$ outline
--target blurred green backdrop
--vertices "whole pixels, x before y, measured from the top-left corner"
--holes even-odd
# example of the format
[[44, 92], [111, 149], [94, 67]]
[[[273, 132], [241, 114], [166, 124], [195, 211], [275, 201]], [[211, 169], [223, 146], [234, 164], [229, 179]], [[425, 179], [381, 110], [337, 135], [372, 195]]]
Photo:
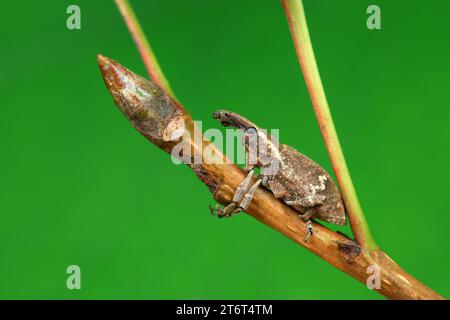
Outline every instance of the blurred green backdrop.
[[[6, 13], [0, 21], [2, 39], [0, 83], [2, 102], [0, 122], [0, 244], [0, 298], [192, 298], [379, 299], [379, 295], [269, 228], [244, 215], [224, 220], [213, 219], [207, 208], [213, 201], [208, 191], [187, 167], [173, 165], [168, 156], [151, 145], [132, 128], [114, 105], [104, 85], [96, 63], [96, 53], [105, 54], [144, 76], [146, 72], [113, 1], [61, 1], [5, 3]], [[380, 246], [410, 273], [443, 295], [450, 296], [449, 210], [448, 206], [449, 154], [450, 49], [448, 20], [450, 1], [364, 1], [304, 0], [305, 8], [318, 63], [335, 121], [357, 190], [375, 237]], [[209, 114], [222, 106], [243, 114], [265, 128], [280, 128], [280, 139], [302, 151], [332, 171], [294, 51], [284, 12], [279, 0], [155, 1], [131, 1], [165, 72], [179, 98], [196, 120], [204, 120], [204, 127], [219, 127]], [[366, 7], [374, 2], [382, 8], [382, 30], [372, 32], [366, 28]], [[73, 264], [81, 266], [83, 290], [66, 290], [66, 266]], [[66, 29], [66, 7], [71, 4], [80, 5], [82, 30]]]

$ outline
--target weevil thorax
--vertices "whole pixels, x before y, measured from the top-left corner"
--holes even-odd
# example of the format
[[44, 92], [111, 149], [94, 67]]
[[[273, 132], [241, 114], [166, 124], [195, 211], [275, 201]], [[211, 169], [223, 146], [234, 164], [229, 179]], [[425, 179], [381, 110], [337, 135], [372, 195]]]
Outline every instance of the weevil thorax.
[[273, 141], [273, 139], [269, 138], [265, 130], [255, 127], [256, 133], [252, 130], [247, 130], [244, 134], [243, 141], [244, 139], [244, 147], [248, 155], [249, 165], [256, 164], [254, 165], [261, 168], [261, 175], [266, 176], [270, 176], [275, 174], [281, 166], [282, 159], [279, 152], [278, 141]]
[[261, 175], [274, 175], [281, 166], [282, 159], [279, 152], [278, 140], [272, 139], [268, 137], [266, 130], [260, 128], [252, 122], [238, 114], [227, 110], [219, 110], [213, 113], [213, 117], [221, 122], [222, 125], [234, 127], [243, 131], [242, 142], [247, 156], [248, 166], [261, 168]]

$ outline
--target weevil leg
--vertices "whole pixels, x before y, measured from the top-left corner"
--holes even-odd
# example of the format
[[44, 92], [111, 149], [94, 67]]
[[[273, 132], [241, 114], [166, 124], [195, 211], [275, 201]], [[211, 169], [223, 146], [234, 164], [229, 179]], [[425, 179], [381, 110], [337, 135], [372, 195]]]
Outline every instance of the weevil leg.
[[254, 194], [261, 183], [262, 181], [262, 179], [258, 179], [253, 185], [244, 196], [242, 200], [239, 205], [240, 210], [243, 210], [247, 209], [253, 198]]
[[305, 242], [312, 236], [314, 232], [311, 220], [310, 220], [314, 212], [312, 211], [314, 210], [307, 209], [306, 210], [303, 214], [299, 214], [299, 217], [306, 222], [306, 234], [307, 234], [304, 240]]
[[[311, 208], [322, 203], [326, 200], [324, 196], [319, 196], [324, 198], [320, 198], [316, 196], [316, 194], [314, 199], [308, 198], [310, 199], [304, 199], [309, 197], [311, 197], [310, 196], [290, 201], [285, 201], [286, 204], [291, 205], [299, 205], [306, 208], [305, 212], [303, 214], [299, 214], [299, 217], [306, 222], [306, 234], [307, 234], [304, 240], [306, 243], [313, 234], [314, 232], [312, 224], [310, 219], [311, 219], [314, 212]], [[314, 206], [308, 206], [312, 204], [314, 204]]]
[[251, 182], [253, 175], [254, 170], [252, 167], [248, 172], [248, 173], [246, 177], [239, 185], [236, 190], [232, 200], [233, 203], [238, 204], [242, 201], [244, 197], [249, 190], [251, 186]]
[[306, 242], [308, 241], [309, 237], [313, 235], [314, 232], [311, 220], [308, 219], [306, 223], [306, 232], [307, 234], [304, 240]]
[[244, 167], [243, 170], [247, 173], [251, 171], [253, 171], [253, 170], [255, 166], [254, 164], [250, 164], [249, 161], [250, 163], [249, 157], [247, 152], [246, 155], [246, 162]]
[[[231, 203], [223, 208], [219, 204], [213, 209], [210, 205], [210, 210], [213, 215], [217, 215], [220, 218], [225, 217], [229, 217], [233, 214], [238, 213], [244, 209], [239, 204], [245, 200], [246, 196], [252, 189], [251, 183], [254, 171], [252, 167], [246, 177], [239, 185], [236, 190]], [[251, 198], [247, 205], [247, 207], [251, 200]], [[253, 197], [254, 190], [252, 194]]]
[[220, 205], [216, 205], [215, 207], [209, 206], [209, 207], [211, 214], [217, 216], [218, 218], [229, 217], [237, 210], [239, 209], [237, 205], [238, 204], [231, 202], [228, 206], [224, 207], [223, 207]]
[[313, 194], [315, 195], [310, 195], [303, 197], [300, 198], [296, 198], [292, 200], [286, 200], [285, 203], [291, 206], [297, 206], [295, 205], [301, 206], [307, 208], [311, 208], [318, 205], [322, 204], [326, 200], [325, 196], [321, 195]]
[[309, 218], [310, 220], [313, 214], [313, 211], [308, 209], [306, 209], [306, 210], [303, 214], [299, 214], [299, 217], [303, 219], [305, 222], [309, 221]]

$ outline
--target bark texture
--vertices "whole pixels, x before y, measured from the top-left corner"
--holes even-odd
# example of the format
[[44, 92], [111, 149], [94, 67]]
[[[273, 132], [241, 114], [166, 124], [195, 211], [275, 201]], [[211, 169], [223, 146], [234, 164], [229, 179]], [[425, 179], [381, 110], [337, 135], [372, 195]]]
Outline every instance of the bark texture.
[[[201, 163], [188, 165], [202, 182], [209, 188], [215, 200], [224, 205], [229, 204], [238, 185], [245, 177], [244, 173], [237, 165], [227, 164], [211, 164], [208, 158], [212, 153], [216, 157], [225, 157], [208, 140], [195, 141], [194, 136], [195, 127], [193, 120], [185, 108], [156, 84], [139, 76], [112, 60], [99, 55], [98, 62], [106, 85], [118, 107], [136, 129], [157, 147], [169, 153], [181, 140], [189, 146], [191, 159], [203, 156]], [[375, 290], [389, 299], [442, 299], [444, 298], [407, 273], [385, 253], [379, 249], [370, 251], [362, 248], [355, 241], [328, 229], [318, 223], [314, 223], [314, 236], [307, 242], [302, 241], [306, 235], [306, 224], [299, 218], [297, 212], [274, 197], [272, 193], [260, 186], [246, 212], [261, 222], [276, 230], [344, 272], [366, 285], [369, 276], [368, 267], [379, 269], [381, 278], [380, 289]], [[184, 131], [190, 132], [189, 136], [180, 134]], [[204, 148], [208, 148], [208, 152], [203, 155]]]

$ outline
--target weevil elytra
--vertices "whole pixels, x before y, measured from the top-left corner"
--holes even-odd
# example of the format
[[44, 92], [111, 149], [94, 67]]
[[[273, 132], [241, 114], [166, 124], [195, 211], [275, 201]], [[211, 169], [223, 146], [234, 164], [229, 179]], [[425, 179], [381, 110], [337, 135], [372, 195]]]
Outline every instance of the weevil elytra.
[[[213, 113], [213, 117], [219, 121], [225, 126], [231, 126], [244, 131], [243, 142], [247, 157], [246, 167], [247, 175], [237, 188], [231, 203], [223, 208], [219, 206], [211, 210], [220, 217], [230, 216], [246, 209], [249, 205], [257, 188], [261, 184], [272, 192], [276, 198], [280, 199], [299, 212], [299, 216], [307, 222], [307, 234], [305, 241], [314, 233], [310, 219], [317, 219], [340, 225], [345, 225], [346, 221], [345, 211], [341, 196], [336, 185], [330, 175], [318, 164], [290, 146], [282, 144], [278, 146], [256, 125], [240, 115], [226, 110], [220, 110]], [[252, 184], [252, 179], [255, 167], [260, 168], [260, 173], [257, 177], [256, 182]], [[249, 155], [256, 155], [250, 164]]]

